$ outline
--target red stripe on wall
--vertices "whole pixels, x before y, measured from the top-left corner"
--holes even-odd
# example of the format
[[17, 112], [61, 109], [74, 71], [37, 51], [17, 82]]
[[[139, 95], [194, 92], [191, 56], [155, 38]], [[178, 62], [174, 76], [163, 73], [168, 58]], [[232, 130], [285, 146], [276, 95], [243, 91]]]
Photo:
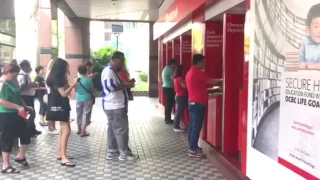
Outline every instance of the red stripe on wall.
[[320, 179], [316, 177], [305, 171], [301, 169], [289, 162], [279, 157], [278, 158], [278, 162], [289, 169], [296, 173], [304, 178], [306, 178], [308, 180], [318, 180]]

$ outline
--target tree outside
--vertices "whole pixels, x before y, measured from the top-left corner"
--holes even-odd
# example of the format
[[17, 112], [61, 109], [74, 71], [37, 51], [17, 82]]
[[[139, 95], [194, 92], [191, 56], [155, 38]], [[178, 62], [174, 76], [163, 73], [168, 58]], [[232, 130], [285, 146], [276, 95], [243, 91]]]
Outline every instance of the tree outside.
[[[111, 47], [104, 47], [96, 51], [91, 52], [92, 59], [93, 63], [93, 72], [98, 74], [95, 79], [94, 82], [95, 86], [98, 90], [102, 90], [101, 81], [101, 76], [100, 76], [104, 67], [105, 66], [110, 62], [113, 54], [116, 50], [115, 48]], [[148, 74], [145, 72], [137, 72], [129, 73], [130, 71], [129, 72], [130, 67], [127, 67], [127, 73], [131, 78], [135, 78], [137, 82], [135, 88], [132, 89], [132, 91], [148, 91]], [[128, 61], [126, 58], [126, 65]]]

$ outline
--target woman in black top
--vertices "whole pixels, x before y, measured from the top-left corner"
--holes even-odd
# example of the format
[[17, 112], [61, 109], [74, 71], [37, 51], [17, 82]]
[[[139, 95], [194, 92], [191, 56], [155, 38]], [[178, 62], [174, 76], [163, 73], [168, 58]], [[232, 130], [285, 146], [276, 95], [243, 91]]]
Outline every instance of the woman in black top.
[[70, 86], [68, 84], [67, 76], [69, 71], [69, 67], [67, 62], [59, 57], [53, 64], [50, 72], [46, 81], [47, 85], [50, 89], [50, 93], [48, 96], [48, 106], [47, 113], [46, 117], [47, 121], [60, 121], [60, 131], [58, 141], [58, 148], [57, 159], [61, 160], [61, 166], [75, 167], [75, 164], [70, 161], [67, 156], [66, 152], [68, 139], [71, 131], [70, 126], [69, 117], [70, 119], [70, 110], [71, 110], [68, 96], [71, 92], [74, 87], [77, 86], [77, 82]]
[[40, 120], [39, 124], [42, 126], [47, 126], [46, 122], [45, 122], [44, 118], [46, 114], [47, 108], [47, 104], [45, 103], [43, 98], [46, 93], [46, 86], [44, 77], [45, 73], [44, 68], [41, 66], [37, 66], [35, 70], [37, 74], [36, 79], [35, 77], [35, 82], [37, 85], [36, 89], [37, 91], [36, 96], [37, 94], [37, 98], [40, 104], [39, 114], [40, 116]]

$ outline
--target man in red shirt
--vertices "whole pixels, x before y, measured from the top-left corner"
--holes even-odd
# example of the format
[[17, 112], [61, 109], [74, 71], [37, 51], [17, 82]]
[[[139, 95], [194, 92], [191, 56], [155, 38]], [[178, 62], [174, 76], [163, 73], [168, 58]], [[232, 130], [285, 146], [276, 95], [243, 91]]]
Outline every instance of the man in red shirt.
[[206, 106], [208, 99], [208, 93], [207, 89], [210, 85], [212, 86], [220, 83], [223, 79], [213, 79], [208, 76], [204, 71], [205, 65], [205, 57], [200, 54], [195, 54], [193, 57], [193, 65], [188, 72], [186, 76], [186, 84], [188, 89], [189, 97], [188, 99], [189, 103], [189, 107], [191, 123], [190, 124], [188, 138], [189, 143], [189, 147], [188, 156], [193, 157], [199, 158], [204, 156], [201, 150], [198, 146], [198, 140], [205, 116], [205, 112]]

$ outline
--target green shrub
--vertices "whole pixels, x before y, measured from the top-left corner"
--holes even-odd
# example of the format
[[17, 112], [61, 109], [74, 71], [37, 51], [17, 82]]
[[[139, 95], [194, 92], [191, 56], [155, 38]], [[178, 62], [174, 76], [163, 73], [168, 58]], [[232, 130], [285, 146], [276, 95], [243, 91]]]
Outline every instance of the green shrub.
[[138, 75], [141, 81], [142, 82], [148, 83], [146, 82], [148, 82], [148, 74], [145, 72], [140, 72]]

